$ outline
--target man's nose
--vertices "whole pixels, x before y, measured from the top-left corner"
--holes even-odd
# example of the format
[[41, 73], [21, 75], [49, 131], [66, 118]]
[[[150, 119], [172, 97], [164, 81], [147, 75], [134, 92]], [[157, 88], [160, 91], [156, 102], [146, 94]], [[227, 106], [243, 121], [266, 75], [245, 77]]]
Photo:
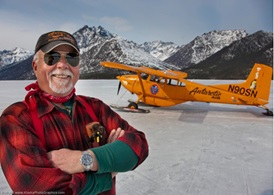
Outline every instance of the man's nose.
[[66, 59], [65, 60], [65, 56], [62, 55], [60, 60], [58, 61], [57, 66], [59, 68], [63, 69], [67, 69], [69, 65]]

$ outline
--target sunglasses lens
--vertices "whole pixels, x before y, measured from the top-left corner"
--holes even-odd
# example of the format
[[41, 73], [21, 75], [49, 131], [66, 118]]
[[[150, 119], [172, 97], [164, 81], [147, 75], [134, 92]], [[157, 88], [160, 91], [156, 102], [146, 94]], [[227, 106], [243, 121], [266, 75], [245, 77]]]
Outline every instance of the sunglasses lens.
[[46, 53], [44, 56], [44, 60], [47, 65], [51, 66], [55, 64], [60, 60], [61, 54], [57, 52], [48, 52], [50, 53]]
[[[58, 52], [49, 52], [44, 55], [44, 60], [47, 65], [51, 66], [55, 64], [60, 60], [61, 56], [62, 55]], [[67, 53], [66, 55], [66, 59], [67, 61], [71, 66], [76, 67], [79, 63], [79, 54], [77, 53]]]
[[80, 61], [79, 56], [79, 54], [77, 53], [67, 53], [66, 58], [67, 61], [71, 66], [76, 67], [79, 63], [79, 59]]

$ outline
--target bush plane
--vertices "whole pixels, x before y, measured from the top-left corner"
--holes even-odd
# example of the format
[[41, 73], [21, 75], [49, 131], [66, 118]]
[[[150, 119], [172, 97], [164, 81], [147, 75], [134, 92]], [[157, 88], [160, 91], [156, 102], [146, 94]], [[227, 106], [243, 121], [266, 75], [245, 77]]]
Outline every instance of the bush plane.
[[121, 85], [130, 92], [137, 95], [138, 99], [134, 102], [130, 102], [127, 108], [137, 110], [139, 102], [149, 105], [163, 107], [172, 106], [189, 101], [194, 101], [212, 103], [216, 103], [231, 104], [256, 106], [262, 108], [267, 112], [263, 114], [273, 116], [273, 112], [264, 105], [268, 104], [270, 92], [272, 76], [272, 67], [262, 64], [255, 64], [252, 69], [248, 77], [244, 82], [237, 84], [227, 84], [205, 85], [187, 80], [187, 73], [174, 70], [164, 70], [166, 71], [157, 70], [147, 67], [139, 67], [111, 62], [101, 62], [100, 64], [105, 67], [112, 68], [134, 72], [138, 74], [122, 75], [116, 77], [120, 82], [118, 92]]

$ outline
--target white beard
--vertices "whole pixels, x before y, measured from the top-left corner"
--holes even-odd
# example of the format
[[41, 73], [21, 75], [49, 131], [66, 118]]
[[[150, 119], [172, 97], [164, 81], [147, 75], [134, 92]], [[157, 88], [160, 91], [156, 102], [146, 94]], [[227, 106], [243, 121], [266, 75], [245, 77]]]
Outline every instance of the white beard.
[[[56, 93], [61, 95], [70, 92], [73, 88], [73, 84], [72, 82], [73, 78], [73, 74], [68, 70], [61, 70], [57, 69], [53, 71], [52, 71], [49, 76], [49, 86], [52, 91]], [[52, 80], [54, 79], [52, 75], [57, 75], [68, 76], [72, 77], [68, 80], [64, 79], [61, 79], [61, 80], [57, 82]]]

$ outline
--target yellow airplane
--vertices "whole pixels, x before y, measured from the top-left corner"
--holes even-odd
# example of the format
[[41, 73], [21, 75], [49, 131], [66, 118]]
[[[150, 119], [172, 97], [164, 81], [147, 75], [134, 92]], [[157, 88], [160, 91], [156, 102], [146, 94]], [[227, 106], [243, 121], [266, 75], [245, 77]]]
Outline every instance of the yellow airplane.
[[205, 85], [187, 80], [187, 73], [179, 71], [169, 70], [162, 71], [142, 66], [143, 67], [136, 67], [128, 65], [111, 62], [100, 62], [101, 65], [106, 67], [136, 72], [136, 74], [117, 76], [117, 78], [122, 86], [133, 94], [136, 94], [138, 98], [136, 102], [131, 102], [127, 107], [135, 110], [138, 109], [138, 103], [141, 102], [150, 105], [164, 107], [171, 106], [189, 101], [205, 102], [231, 104], [256, 106], [262, 108], [267, 112], [263, 114], [273, 116], [273, 112], [264, 105], [268, 104], [270, 92], [272, 76], [272, 67], [261, 64], [255, 64], [248, 77], [245, 82], [237, 84], [229, 84]]

